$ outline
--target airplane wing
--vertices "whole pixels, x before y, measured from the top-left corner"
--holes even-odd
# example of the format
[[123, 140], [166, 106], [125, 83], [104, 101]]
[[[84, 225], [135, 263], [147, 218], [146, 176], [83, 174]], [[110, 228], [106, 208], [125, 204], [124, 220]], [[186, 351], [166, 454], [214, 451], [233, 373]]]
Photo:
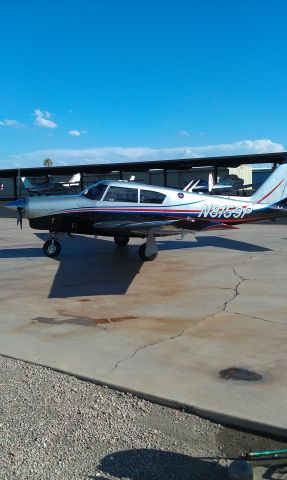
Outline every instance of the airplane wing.
[[230, 185], [232, 184], [226, 185], [220, 185], [220, 183], [218, 184], [213, 185], [212, 190], [212, 191], [216, 190], [220, 191], [231, 190], [243, 190], [249, 188], [250, 188], [254, 185], [250, 184], [240, 185]]
[[211, 190], [213, 191], [214, 190], [228, 190], [236, 188], [233, 186], [235, 185], [225, 185], [215, 184], [213, 185]]
[[149, 230], [153, 229], [159, 234], [163, 234], [168, 230], [170, 234], [170, 228], [176, 225], [182, 219], [175, 219], [173, 220], [165, 220], [142, 222], [137, 222], [131, 221], [127, 222], [121, 221], [114, 221], [96, 222], [93, 226], [94, 230], [98, 232], [103, 231], [109, 231], [113, 234], [124, 233], [127, 235], [133, 233], [138, 233], [147, 234]]

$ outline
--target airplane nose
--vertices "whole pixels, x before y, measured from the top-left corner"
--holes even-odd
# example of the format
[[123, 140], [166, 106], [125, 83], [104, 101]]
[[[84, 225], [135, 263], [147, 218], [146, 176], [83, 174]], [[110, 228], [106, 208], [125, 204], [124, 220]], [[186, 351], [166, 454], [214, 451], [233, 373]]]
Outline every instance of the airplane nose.
[[9, 209], [14, 211], [18, 211], [18, 208], [24, 209], [25, 207], [25, 199], [19, 199], [17, 200], [12, 202], [5, 205], [5, 207]]

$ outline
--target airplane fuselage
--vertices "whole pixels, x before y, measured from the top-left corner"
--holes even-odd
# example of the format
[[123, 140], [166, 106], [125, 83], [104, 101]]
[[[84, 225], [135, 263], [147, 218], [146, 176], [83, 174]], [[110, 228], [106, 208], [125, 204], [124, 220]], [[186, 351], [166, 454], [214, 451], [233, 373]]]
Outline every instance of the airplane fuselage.
[[[130, 202], [116, 202], [108, 197], [108, 189], [101, 200], [96, 200], [89, 198], [83, 194], [35, 198], [26, 198], [25, 215], [28, 219], [32, 228], [60, 232], [76, 233], [96, 235], [100, 234], [113, 236], [113, 226], [120, 232], [125, 232], [128, 226], [130, 236], [144, 237], [146, 233], [143, 224], [147, 223], [147, 229], [152, 223], [158, 236], [170, 231], [179, 230], [195, 231], [210, 228], [225, 228], [242, 223], [259, 220], [276, 216], [271, 205], [261, 204], [254, 204], [247, 199], [241, 200], [230, 199], [226, 197], [212, 196], [194, 193], [184, 192], [180, 190], [148, 186], [150, 192], [154, 191], [164, 196], [162, 203], [143, 203], [141, 199], [142, 191], [147, 191], [146, 185], [122, 182], [119, 187], [119, 182], [103, 182], [109, 187], [115, 185], [120, 188], [136, 190], [136, 201]], [[159, 229], [156, 228], [158, 222], [171, 222], [163, 228], [159, 223]], [[141, 225], [141, 229], [137, 229], [137, 223]], [[281, 216], [280, 208], [276, 213]]]

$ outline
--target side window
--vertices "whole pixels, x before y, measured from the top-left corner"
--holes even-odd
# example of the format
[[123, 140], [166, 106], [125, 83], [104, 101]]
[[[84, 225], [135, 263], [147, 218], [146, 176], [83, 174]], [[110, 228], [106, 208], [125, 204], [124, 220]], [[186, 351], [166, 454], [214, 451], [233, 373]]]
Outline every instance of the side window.
[[141, 189], [140, 194], [140, 201], [141, 203], [145, 203], [162, 204], [164, 201], [166, 197], [167, 196], [159, 192], [154, 191], [144, 190]]
[[130, 202], [137, 203], [138, 201], [138, 190], [135, 188], [131, 188], [119, 187], [111, 186], [108, 191], [104, 199], [104, 201], [118, 202]]

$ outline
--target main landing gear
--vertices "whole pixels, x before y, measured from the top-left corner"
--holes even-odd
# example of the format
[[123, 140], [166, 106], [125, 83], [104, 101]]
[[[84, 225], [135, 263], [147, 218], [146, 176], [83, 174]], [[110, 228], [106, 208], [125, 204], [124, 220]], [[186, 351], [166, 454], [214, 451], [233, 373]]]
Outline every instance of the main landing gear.
[[129, 237], [127, 236], [115, 236], [114, 239], [115, 244], [118, 246], [125, 246], [127, 245], [129, 241]]
[[147, 242], [140, 246], [138, 252], [140, 258], [144, 261], [154, 261], [158, 254], [158, 249], [155, 240], [154, 232], [150, 231], [148, 234], [147, 238]]
[[[158, 253], [158, 249], [155, 241], [155, 237], [153, 231], [149, 232], [147, 238], [147, 242], [140, 246], [138, 252], [139, 256], [142, 261], [152, 261], [157, 257]], [[127, 236], [115, 236], [114, 241], [117, 246], [125, 246], [127, 245], [129, 241], [129, 237]]]
[[147, 252], [147, 243], [145, 243], [139, 247], [138, 253], [141, 260], [146, 261], [153, 261], [157, 257], [158, 253], [149, 254], [145, 253]]

